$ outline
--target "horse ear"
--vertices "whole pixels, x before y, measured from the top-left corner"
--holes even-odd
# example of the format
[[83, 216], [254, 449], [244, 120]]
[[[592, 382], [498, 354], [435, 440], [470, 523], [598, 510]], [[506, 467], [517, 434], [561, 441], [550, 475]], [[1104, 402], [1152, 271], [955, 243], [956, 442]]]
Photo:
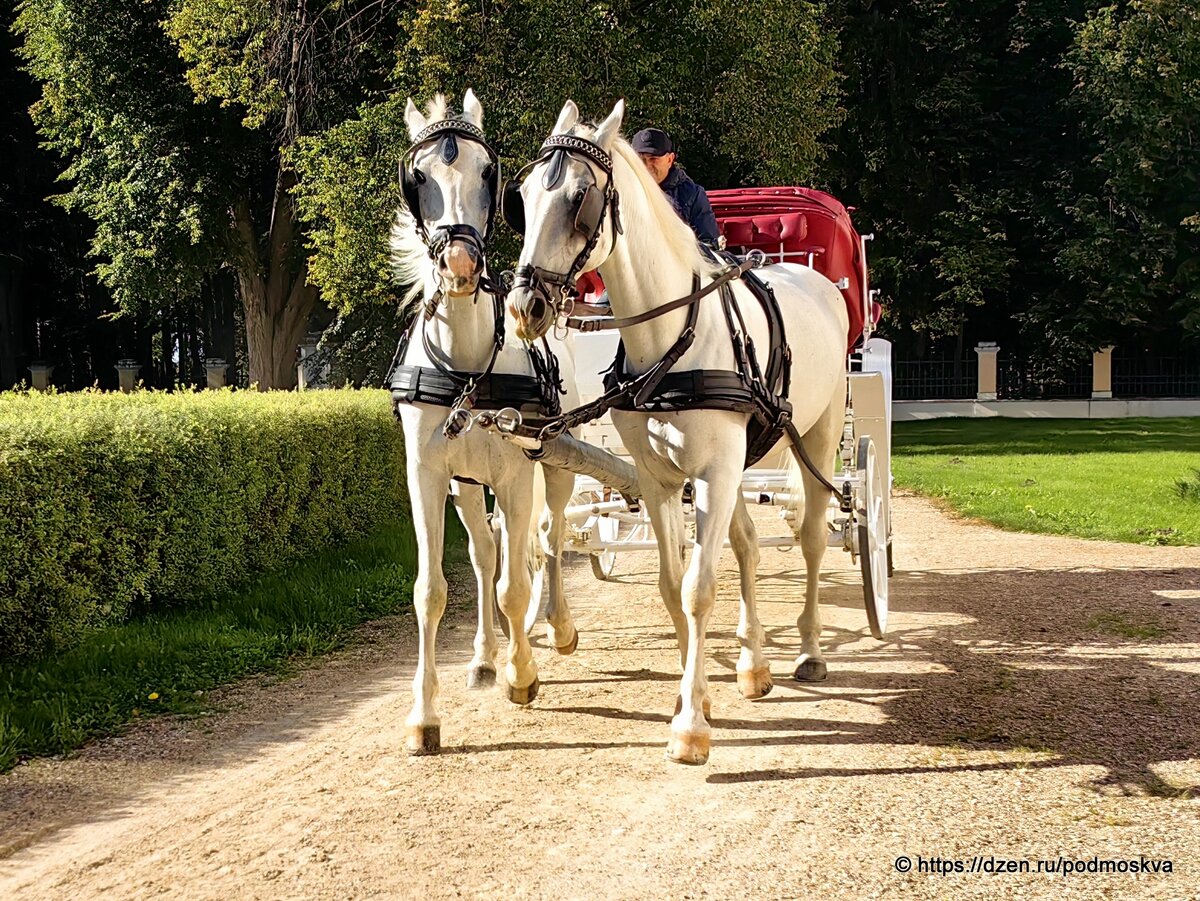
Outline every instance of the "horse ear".
[[482, 128], [483, 124], [483, 113], [482, 106], [471, 88], [468, 88], [464, 96], [463, 105], [463, 113], [467, 120], [471, 122], [477, 127]]
[[407, 101], [405, 113], [405, 120], [410, 132], [410, 139], [415, 139], [418, 133], [427, 126], [427, 121], [424, 115], [418, 110], [410, 96]]
[[620, 98], [609, 115], [597, 128], [592, 141], [598, 145], [607, 152], [611, 154], [612, 148], [616, 138], [619, 134], [623, 121], [625, 106], [624, 100]]
[[568, 99], [562, 109], [552, 133], [555, 134], [565, 134], [579, 121], [579, 111], [577, 106], [572, 100]]

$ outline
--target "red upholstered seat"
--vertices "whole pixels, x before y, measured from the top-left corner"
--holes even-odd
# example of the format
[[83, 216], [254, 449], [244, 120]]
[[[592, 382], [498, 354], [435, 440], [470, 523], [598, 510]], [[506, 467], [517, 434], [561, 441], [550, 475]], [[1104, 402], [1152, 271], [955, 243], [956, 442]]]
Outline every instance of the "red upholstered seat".
[[719, 223], [721, 230], [725, 237], [727, 245], [731, 247], [735, 246], [742, 247], [754, 244], [754, 223], [752, 218], [734, 218]]
[[779, 242], [781, 240], [782, 226], [779, 216], [774, 215], [758, 216], [753, 218], [754, 229], [756, 240], [763, 241]]
[[787, 213], [780, 216], [781, 229], [780, 240], [784, 243], [803, 240], [807, 234], [807, 218], [801, 213]]
[[776, 260], [807, 265], [812, 254], [812, 266], [836, 284], [845, 278], [847, 287], [842, 289], [849, 315], [849, 346], [853, 347], [861, 336], [867, 308], [868, 288], [860, 238], [853, 226], [848, 210], [832, 196], [814, 189], [784, 186], [740, 189], [710, 190], [708, 194], [721, 231], [730, 249], [761, 250]]

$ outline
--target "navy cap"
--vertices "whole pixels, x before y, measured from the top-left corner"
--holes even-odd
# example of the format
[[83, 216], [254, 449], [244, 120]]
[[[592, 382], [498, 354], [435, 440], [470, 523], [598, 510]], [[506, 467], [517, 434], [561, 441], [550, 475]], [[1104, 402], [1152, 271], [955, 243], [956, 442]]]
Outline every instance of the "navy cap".
[[654, 156], [661, 156], [675, 151], [672, 140], [666, 132], [657, 128], [645, 128], [635, 134], [631, 142], [633, 150], [637, 153]]

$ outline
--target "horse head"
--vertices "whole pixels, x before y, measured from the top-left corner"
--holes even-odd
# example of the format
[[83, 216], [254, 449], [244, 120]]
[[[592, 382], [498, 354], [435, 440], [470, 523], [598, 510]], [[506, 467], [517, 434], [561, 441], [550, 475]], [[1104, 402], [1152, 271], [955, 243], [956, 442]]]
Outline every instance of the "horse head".
[[509, 299], [509, 309], [517, 319], [519, 336], [531, 341], [547, 333], [574, 290], [575, 277], [598, 267], [610, 256], [621, 227], [612, 154], [624, 117], [624, 102], [619, 100], [610, 114], [597, 127], [580, 123], [578, 106], [568, 99], [536, 159], [528, 165], [504, 188], [503, 207], [505, 221], [525, 238]]
[[439, 94], [422, 114], [409, 97], [405, 117], [412, 143], [400, 164], [400, 182], [411, 220], [435, 267], [446, 295], [474, 295], [484, 271], [486, 244], [490, 237], [498, 201], [499, 160], [483, 133], [483, 107], [470, 89], [465, 93], [461, 115], [447, 114], [445, 99]]

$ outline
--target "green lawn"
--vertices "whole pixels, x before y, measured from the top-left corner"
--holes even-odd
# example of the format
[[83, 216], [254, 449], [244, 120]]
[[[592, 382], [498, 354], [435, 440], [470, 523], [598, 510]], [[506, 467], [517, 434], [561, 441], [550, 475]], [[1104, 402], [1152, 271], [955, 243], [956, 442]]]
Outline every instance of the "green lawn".
[[[0, 663], [0, 773], [25, 757], [69, 751], [95, 736], [112, 733], [131, 719], [163, 712], [194, 714], [205, 707], [205, 691], [252, 673], [285, 669], [290, 661], [324, 653], [346, 642], [356, 624], [411, 608], [411, 587], [416, 568], [412, 522], [404, 521], [357, 542], [323, 552], [293, 567], [263, 576], [245, 588], [199, 607], [162, 611], [92, 634], [73, 649], [42, 659]], [[465, 561], [465, 534], [454, 513], [447, 511], [447, 562]]]
[[1200, 418], [1099, 420], [1034, 420], [994, 418], [941, 420], [895, 424], [893, 471], [897, 485], [946, 500], [955, 510], [1007, 529], [1060, 534], [1146, 544], [1200, 545]]

